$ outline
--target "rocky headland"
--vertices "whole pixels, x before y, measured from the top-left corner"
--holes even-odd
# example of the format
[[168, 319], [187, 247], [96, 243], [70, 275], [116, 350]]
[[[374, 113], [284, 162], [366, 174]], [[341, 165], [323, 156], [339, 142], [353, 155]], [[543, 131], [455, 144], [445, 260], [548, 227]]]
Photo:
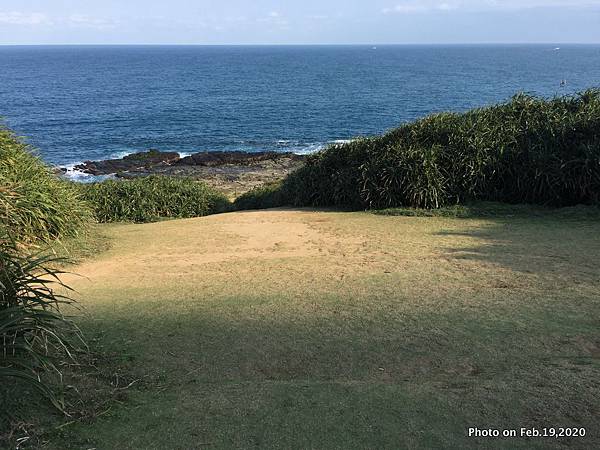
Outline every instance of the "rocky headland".
[[120, 178], [129, 178], [142, 176], [161, 175], [189, 177], [204, 181], [231, 196], [237, 196], [261, 184], [278, 180], [284, 177], [289, 173], [303, 165], [305, 156], [292, 153], [284, 153], [268, 151], [260, 152], [227, 151], [201, 152], [182, 157], [178, 152], [164, 152], [156, 150], [131, 154], [119, 159], [112, 159], [97, 161], [87, 161], [74, 167], [75, 170], [92, 175], [113, 175]]

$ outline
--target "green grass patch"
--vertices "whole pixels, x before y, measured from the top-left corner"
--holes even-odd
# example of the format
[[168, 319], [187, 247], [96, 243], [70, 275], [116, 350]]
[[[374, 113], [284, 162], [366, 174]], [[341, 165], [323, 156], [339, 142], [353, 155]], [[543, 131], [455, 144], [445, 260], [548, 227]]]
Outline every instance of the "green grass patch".
[[102, 224], [92, 224], [87, 228], [85, 233], [80, 233], [77, 237], [69, 238], [59, 241], [53, 243], [44, 250], [44, 253], [56, 259], [55, 266], [69, 270], [72, 266], [97, 257], [110, 249], [112, 244], [107, 232], [110, 228], [110, 225]]
[[545, 207], [536, 205], [527, 205], [521, 204], [513, 205], [495, 202], [478, 202], [464, 205], [447, 206], [433, 209], [415, 208], [390, 208], [370, 211], [374, 214], [384, 216], [430, 217], [471, 218], [528, 218], [543, 217], [553, 219], [586, 220], [600, 220], [600, 208], [596, 206], [590, 206], [580, 205], [572, 207], [558, 208]]
[[471, 216], [471, 211], [468, 207], [460, 205], [455, 205], [455, 206], [436, 208], [438, 209], [410, 208], [390, 208], [378, 210], [372, 210], [371, 212], [376, 215], [387, 216], [425, 217], [448, 217], [465, 218]]

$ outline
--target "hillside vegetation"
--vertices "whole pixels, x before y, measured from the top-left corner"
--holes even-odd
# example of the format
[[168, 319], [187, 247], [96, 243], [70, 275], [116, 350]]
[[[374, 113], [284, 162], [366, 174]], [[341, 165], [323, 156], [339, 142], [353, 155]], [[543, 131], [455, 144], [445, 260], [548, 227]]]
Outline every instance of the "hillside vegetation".
[[54, 240], [77, 236], [91, 219], [91, 210], [82, 199], [77, 188], [70, 183], [58, 178], [47, 165], [33, 153], [27, 145], [10, 131], [0, 127], [0, 224], [1, 232], [10, 234], [11, 238], [20, 243], [37, 245], [50, 242]]
[[517, 95], [506, 103], [461, 113], [440, 113], [399, 127], [380, 137], [358, 139], [345, 144], [335, 145], [308, 158], [306, 165], [289, 176], [282, 185], [277, 196], [272, 189], [252, 192], [240, 200], [239, 204], [257, 207], [263, 198], [270, 204], [275, 197], [282, 203], [300, 206], [344, 206], [359, 209], [403, 206], [433, 208], [475, 200], [480, 200], [560, 206], [599, 203], [600, 196], [600, 90], [589, 90], [578, 95], [547, 100], [524, 94]]
[[19, 404], [37, 405], [38, 394], [45, 396], [59, 409], [64, 409], [62, 377], [64, 367], [72, 362], [73, 351], [85, 345], [77, 328], [62, 312], [62, 306], [74, 304], [71, 299], [55, 291], [68, 289], [59, 279], [63, 272], [52, 268], [58, 261], [54, 257], [46, 255], [49, 248], [59, 240], [77, 237], [92, 220], [91, 210], [81, 198], [77, 187], [60, 179], [37, 157], [32, 153], [27, 145], [7, 129], [0, 129], [0, 405], [0, 447], [5, 431], [16, 427]]
[[93, 208], [96, 218], [100, 223], [110, 222], [129, 221], [138, 223], [153, 222], [164, 219], [200, 217], [221, 212], [229, 207], [229, 201], [224, 195], [205, 184], [192, 179], [163, 176], [139, 177], [132, 180], [111, 180], [79, 186], [83, 196]]

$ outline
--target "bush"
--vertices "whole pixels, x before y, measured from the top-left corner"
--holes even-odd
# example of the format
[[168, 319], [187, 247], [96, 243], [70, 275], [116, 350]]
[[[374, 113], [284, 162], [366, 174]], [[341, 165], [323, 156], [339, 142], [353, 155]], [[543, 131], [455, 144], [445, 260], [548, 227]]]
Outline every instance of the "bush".
[[[39, 391], [49, 398], [56, 407], [63, 409], [63, 403], [56, 390], [61, 379], [61, 362], [70, 357], [70, 352], [75, 339], [82, 340], [76, 327], [61, 314], [60, 306], [73, 303], [69, 298], [56, 294], [54, 288], [67, 289], [58, 278], [61, 272], [48, 267], [55, 261], [51, 257], [29, 253], [37, 246], [47, 252], [49, 245], [59, 239], [77, 237], [92, 219], [91, 210], [81, 198], [78, 189], [70, 183], [59, 178], [19, 139], [6, 129], [0, 128], [0, 395], [3, 405], [8, 405], [6, 399], [18, 381]], [[12, 414], [9, 406], [0, 410], [0, 425], [6, 414]]]
[[24, 244], [40, 244], [67, 237], [74, 237], [82, 230], [91, 218], [91, 211], [81, 199], [78, 190], [69, 182], [59, 179], [39, 158], [35, 156], [25, 144], [7, 129], [0, 128], [0, 228], [10, 233], [15, 240]]
[[131, 180], [110, 180], [99, 183], [79, 185], [84, 197], [92, 207], [99, 222], [106, 222], [129, 221], [140, 223], [156, 221], [165, 218], [183, 218], [198, 217], [225, 211], [229, 206], [229, 202], [225, 196], [212, 189], [205, 184], [192, 179], [161, 176], [139, 177]]
[[478, 200], [560, 206], [583, 204], [597, 204], [600, 200], [600, 91], [590, 90], [578, 95], [547, 100], [520, 93], [507, 103], [458, 114], [436, 114], [398, 128], [380, 137], [358, 139], [347, 144], [335, 145], [309, 157], [305, 166], [290, 175], [283, 183], [280, 195], [288, 204], [300, 206], [348, 206], [354, 208], [386, 208], [400, 206], [432, 208]]
[[49, 257], [32, 255], [22, 256], [14, 241], [4, 236], [0, 240], [0, 395], [5, 398], [11, 389], [10, 380], [16, 380], [36, 389], [50, 399], [55, 406], [62, 410], [64, 405], [55, 391], [56, 384], [51, 377], [60, 380], [61, 374], [59, 360], [69, 357], [75, 339], [81, 339], [78, 329], [61, 314], [60, 306], [73, 303], [69, 298], [55, 294], [53, 287], [57, 284], [62, 290], [67, 288], [57, 279], [61, 272], [46, 267], [53, 261]]

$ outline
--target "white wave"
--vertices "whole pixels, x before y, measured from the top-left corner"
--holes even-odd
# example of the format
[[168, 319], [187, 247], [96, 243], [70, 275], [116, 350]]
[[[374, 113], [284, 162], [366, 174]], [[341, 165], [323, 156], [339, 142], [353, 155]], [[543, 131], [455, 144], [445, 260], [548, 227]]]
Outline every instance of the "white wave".
[[[124, 151], [111, 153], [107, 158], [101, 158], [104, 159], [122, 159], [130, 155], [142, 152], [145, 152], [149, 150], [141, 150], [139, 151]], [[181, 158], [188, 157], [186, 156], [190, 156], [194, 153], [188, 152], [184, 152], [178, 151], [177, 153], [179, 154]], [[163, 150], [166, 151], [171, 151], [169, 150]]]
[[326, 142], [312, 143], [307, 143], [288, 147], [286, 150], [299, 155], [305, 155], [315, 153], [326, 148], [331, 145], [339, 145], [348, 143], [353, 141], [351, 139], [339, 139]]
[[105, 159], [122, 159], [132, 154], [137, 153], [138, 152], [130, 151], [122, 151], [120, 152], [115, 152], [110, 154], [107, 158], [102, 158]]
[[295, 154], [301, 155], [305, 155], [314, 153], [319, 151], [325, 148], [327, 144], [310, 144], [304, 147], [290, 149], [291, 152]]
[[63, 177], [67, 178], [72, 181], [83, 183], [87, 183], [98, 182], [103, 181], [107, 179], [114, 178], [114, 175], [94, 175], [84, 172], [75, 168], [82, 163], [80, 162], [76, 162], [65, 167], [66, 170], [62, 174]]

